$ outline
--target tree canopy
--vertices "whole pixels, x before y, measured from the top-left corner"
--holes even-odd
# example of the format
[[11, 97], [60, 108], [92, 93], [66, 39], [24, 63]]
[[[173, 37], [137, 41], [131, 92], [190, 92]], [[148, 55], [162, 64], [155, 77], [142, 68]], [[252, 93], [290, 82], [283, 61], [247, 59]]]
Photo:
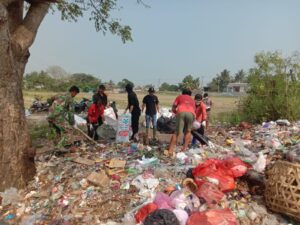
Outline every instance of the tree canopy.
[[186, 75], [180, 84], [179, 83], [179, 88], [181, 89], [185, 88], [193, 90], [198, 89], [200, 86], [200, 80], [199, 78], [195, 78], [191, 75], [187, 75], [187, 77]]

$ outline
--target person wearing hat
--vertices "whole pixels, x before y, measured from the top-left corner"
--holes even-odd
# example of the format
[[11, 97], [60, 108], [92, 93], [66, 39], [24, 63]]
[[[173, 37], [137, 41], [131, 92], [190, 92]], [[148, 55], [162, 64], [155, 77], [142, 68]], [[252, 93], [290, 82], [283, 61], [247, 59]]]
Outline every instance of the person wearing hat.
[[132, 117], [131, 118], [132, 134], [132, 138], [131, 136], [130, 140], [134, 140], [138, 138], [135, 137], [139, 130], [139, 118], [141, 114], [141, 110], [139, 105], [139, 101], [136, 94], [133, 90], [133, 85], [129, 83], [125, 86], [125, 89], [128, 94], [128, 104], [124, 112], [125, 113], [126, 113], [128, 109], [129, 111], [130, 112]]
[[150, 93], [143, 98], [142, 113], [146, 107], [146, 134], [148, 139], [150, 125], [150, 121], [152, 122], [153, 128], [153, 139], [156, 140], [157, 121], [157, 114], [159, 111], [159, 101], [157, 96], [153, 94], [156, 92], [155, 91], [153, 87], [150, 87], [148, 91]]

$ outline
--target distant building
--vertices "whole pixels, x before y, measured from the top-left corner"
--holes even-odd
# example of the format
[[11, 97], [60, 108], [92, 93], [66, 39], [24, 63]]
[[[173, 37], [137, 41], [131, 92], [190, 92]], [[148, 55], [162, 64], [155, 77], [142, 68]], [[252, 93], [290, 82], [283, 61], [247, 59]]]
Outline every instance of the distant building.
[[248, 89], [248, 83], [229, 83], [227, 87], [227, 92], [232, 93], [246, 93]]

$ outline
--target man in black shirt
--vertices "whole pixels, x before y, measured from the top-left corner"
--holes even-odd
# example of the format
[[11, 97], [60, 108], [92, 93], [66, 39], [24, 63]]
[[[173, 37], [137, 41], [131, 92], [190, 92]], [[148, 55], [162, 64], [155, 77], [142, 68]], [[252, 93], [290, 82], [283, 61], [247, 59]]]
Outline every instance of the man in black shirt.
[[131, 121], [132, 127], [132, 136], [130, 139], [130, 140], [134, 140], [135, 139], [135, 135], [138, 133], [139, 129], [139, 118], [141, 114], [141, 110], [139, 105], [139, 101], [136, 94], [133, 90], [133, 85], [131, 84], [127, 84], [125, 88], [127, 93], [128, 93], [128, 104], [126, 108], [124, 113], [126, 113], [128, 109], [132, 116], [132, 123]]
[[145, 107], [146, 107], [146, 134], [148, 139], [148, 137], [150, 125], [150, 121], [152, 122], [153, 128], [153, 137], [154, 141], [156, 138], [157, 120], [157, 112], [159, 112], [159, 101], [156, 95], [154, 95], [155, 91], [153, 87], [150, 87], [148, 91], [150, 93], [143, 98], [142, 112], [143, 112]]

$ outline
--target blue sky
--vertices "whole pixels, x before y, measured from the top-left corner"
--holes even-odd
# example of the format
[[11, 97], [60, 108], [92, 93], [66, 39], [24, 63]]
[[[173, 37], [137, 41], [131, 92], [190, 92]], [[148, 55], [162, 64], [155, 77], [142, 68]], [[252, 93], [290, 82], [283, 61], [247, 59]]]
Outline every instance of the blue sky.
[[97, 33], [92, 24], [87, 18], [82, 18], [76, 23], [61, 22], [58, 14], [48, 14], [39, 30], [36, 41], [31, 49], [31, 55], [26, 71], [41, 70], [53, 65], [59, 65], [70, 73], [81, 72], [93, 74], [105, 81], [112, 80], [117, 81], [126, 78], [138, 84], [152, 84], [156, 85], [160, 82], [179, 83], [187, 73], [203, 78], [205, 83], [209, 82], [215, 75], [224, 69], [228, 69], [233, 75], [240, 69], [248, 69], [254, 65], [253, 59], [255, 54], [262, 51], [281, 51], [285, 56], [300, 50], [300, 0], [143, 0], [152, 7], [147, 8], [137, 4], [135, 0], [119, 0], [120, 4], [124, 7], [121, 11], [115, 13], [115, 17], [121, 18], [123, 23], [132, 26], [134, 42], [123, 44], [119, 37], [108, 34], [103, 36], [101, 32]]

